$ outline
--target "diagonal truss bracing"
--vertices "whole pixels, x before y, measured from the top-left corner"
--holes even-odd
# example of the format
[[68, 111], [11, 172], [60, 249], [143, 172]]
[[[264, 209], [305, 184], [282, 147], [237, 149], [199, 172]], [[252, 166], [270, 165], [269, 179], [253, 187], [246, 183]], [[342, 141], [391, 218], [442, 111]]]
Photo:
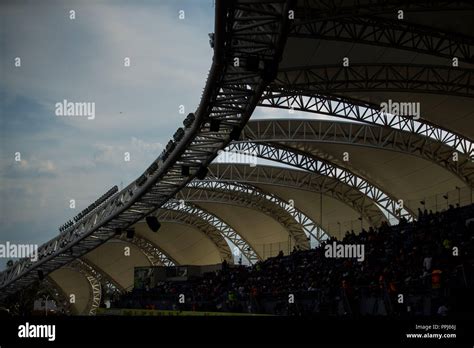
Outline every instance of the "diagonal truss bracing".
[[102, 286], [101, 281], [104, 277], [103, 273], [99, 272], [93, 267], [87, 263], [79, 259], [76, 259], [67, 266], [67, 267], [80, 273], [84, 275], [89, 283], [91, 292], [91, 296], [87, 307], [87, 311], [88, 315], [95, 315], [97, 310], [100, 306], [102, 295]]
[[337, 200], [348, 206], [355, 211], [373, 226], [379, 226], [386, 218], [378, 206], [368, 197], [360, 191], [341, 182], [334, 178], [328, 177], [312, 172], [266, 165], [251, 167], [247, 165], [228, 163], [219, 163], [210, 166], [209, 177], [222, 182], [238, 182], [243, 184], [256, 185], [271, 185], [313, 192], [321, 193]]
[[309, 154], [316, 143], [328, 143], [353, 145], [400, 152], [406, 154], [422, 158], [442, 167], [458, 177], [470, 186], [474, 186], [474, 164], [466, 154], [460, 152], [455, 158], [452, 148], [431, 138], [418, 136], [414, 133], [377, 125], [371, 125], [362, 123], [340, 122], [329, 120], [316, 120], [280, 119], [268, 120], [261, 120], [249, 121], [242, 134], [254, 142], [277, 143], [285, 145], [297, 144], [300, 150]]
[[417, 120], [412, 117], [394, 115], [381, 111], [379, 106], [372, 104], [336, 96], [330, 96], [317, 93], [309, 93], [305, 94], [300, 91], [293, 91], [277, 89], [271, 87], [263, 96], [260, 102], [260, 106], [302, 111], [331, 116], [387, 127], [412, 133], [421, 137], [427, 137], [453, 149], [453, 150], [464, 154], [471, 158], [474, 158], [474, 143], [468, 138], [422, 120]]
[[[199, 106], [193, 119], [177, 132], [167, 148], [138, 179], [97, 207], [89, 214], [69, 227], [59, 236], [42, 245], [39, 249], [39, 260], [34, 262], [29, 259], [21, 259], [12, 267], [0, 273], [0, 300], [33, 283], [38, 279], [38, 269], [45, 275], [87, 253], [115, 236], [117, 229], [126, 229], [163, 205], [192, 180], [197, 174], [199, 168], [206, 167], [230, 141], [232, 136], [243, 127], [252, 113], [266, 86], [275, 76], [284, 46], [289, 25], [287, 13], [290, 1], [223, 1], [216, 1], [216, 13], [213, 62]], [[222, 121], [219, 131], [215, 132], [210, 130], [210, 122], [214, 118]], [[183, 176], [180, 169], [184, 164], [191, 167], [190, 176]], [[236, 57], [241, 64], [236, 64]]]
[[125, 235], [115, 236], [115, 238], [125, 242], [130, 243], [137, 247], [147, 258], [152, 266], [172, 266], [177, 265], [176, 261], [172, 258], [154, 243], [143, 237], [135, 235], [131, 238], [127, 238]]
[[184, 202], [184, 200], [175, 200], [177, 199], [168, 201], [162, 208], [168, 210], [182, 211], [191, 216], [198, 218], [214, 228], [225, 238], [238, 248], [240, 252], [244, 255], [252, 265], [261, 259], [253, 247], [236, 231], [217, 216], [204, 209], [200, 208], [189, 202]]
[[406, 50], [429, 55], [446, 58], [450, 61], [454, 57], [469, 63], [474, 63], [474, 42], [473, 38], [456, 33], [446, 32], [430, 27], [423, 26], [395, 19], [383, 18], [372, 16], [339, 16], [335, 18], [322, 17], [318, 15], [310, 16], [301, 8], [296, 10], [296, 19], [291, 28], [290, 37], [306, 38], [323, 40], [344, 41], [352, 43], [368, 44]]
[[[329, 163], [308, 156], [304, 154], [291, 150], [248, 141], [242, 141], [233, 143], [227, 147], [228, 151], [244, 153], [289, 165], [325, 176], [333, 178], [340, 182], [356, 189], [364, 194], [387, 212], [393, 218], [398, 219], [402, 216], [411, 221], [414, 215], [407, 208], [403, 206], [403, 201], [397, 200], [364, 179], [346, 170]], [[243, 139], [251, 139], [251, 134], [243, 133]]]
[[427, 93], [474, 98], [474, 87], [472, 83], [474, 76], [474, 70], [456, 67], [415, 64], [404, 64], [396, 63], [385, 64], [365, 63], [367, 64], [332, 65], [293, 67], [279, 70], [278, 77], [272, 85], [276, 87], [306, 92], [329, 93], [335, 93], [369, 91], [388, 91], [395, 92], [399, 91], [417, 93]]
[[221, 261], [232, 262], [232, 253], [224, 237], [216, 227], [193, 212], [191, 208], [178, 209], [180, 206], [174, 206], [173, 203], [167, 203], [160, 209], [156, 215], [161, 222], [178, 222], [186, 224], [197, 229], [207, 237], [216, 247], [219, 252], [221, 259]]
[[178, 196], [185, 201], [198, 202], [216, 202], [230, 204], [235, 204], [261, 211], [274, 219], [284, 226], [290, 235], [299, 247], [306, 250], [310, 245], [312, 238], [316, 244], [323, 241], [329, 237], [320, 225], [298, 209], [273, 194], [268, 193], [261, 189], [247, 184], [234, 182], [218, 181], [211, 176], [207, 179], [202, 181], [193, 181], [189, 186], [190, 190], [186, 189], [180, 192]]

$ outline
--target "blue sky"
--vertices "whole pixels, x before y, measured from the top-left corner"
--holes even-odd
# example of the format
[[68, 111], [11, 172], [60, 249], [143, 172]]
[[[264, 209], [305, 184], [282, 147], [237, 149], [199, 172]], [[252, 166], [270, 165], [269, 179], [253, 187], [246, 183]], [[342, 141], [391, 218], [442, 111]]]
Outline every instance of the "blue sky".
[[[208, 33], [213, 31], [214, 13], [213, 0], [109, 1], [46, 1], [3, 1], [0, 5], [1, 39], [0, 104], [0, 242], [33, 243], [39, 244], [58, 234], [58, 226], [78, 213], [114, 185], [127, 184], [138, 176], [160, 152], [188, 112], [193, 112], [198, 105], [212, 59], [212, 50], [209, 45]], [[92, 121], [82, 117], [67, 118], [55, 116], [55, 104], [65, 99], [77, 102], [95, 102], [96, 116]], [[69, 209], [69, 199], [76, 199], [76, 210]], [[14, 67], [14, 57], [21, 57], [21, 67]], [[131, 67], [124, 67], [124, 57], [131, 57]], [[76, 20], [69, 19], [69, 10], [76, 10]], [[130, 152], [131, 162], [124, 162], [124, 152]], [[15, 163], [15, 152], [20, 152], [22, 161]], [[179, 105], [185, 105], [185, 115], [178, 113]], [[184, 10], [185, 20], [178, 18], [179, 10]]]
[[[7, 0], [0, 3], [0, 242], [41, 244], [58, 234], [58, 227], [85, 208], [113, 186], [125, 186], [140, 175], [159, 154], [187, 114], [197, 109], [212, 60], [208, 34], [214, 31], [214, 0], [97, 0], [92, 1], [54, 0], [31, 1], [21, 0]], [[85, 117], [59, 117], [55, 115], [55, 104], [65, 99], [72, 102], [95, 102], [95, 119], [89, 120]], [[288, 111], [258, 107], [252, 118], [287, 118]], [[319, 118], [313, 114], [297, 113], [300, 118]], [[131, 162], [124, 162], [124, 152], [130, 152]], [[75, 210], [68, 207], [71, 199], [77, 201]], [[126, 56], [130, 58], [131, 67], [123, 67]], [[21, 67], [15, 67], [15, 57], [21, 58]], [[17, 151], [21, 154], [21, 162], [14, 162]], [[179, 114], [179, 105], [185, 105], [185, 114]], [[75, 10], [75, 20], [70, 19], [70, 10]], [[179, 19], [180, 11], [184, 11], [184, 19]], [[259, 160], [259, 164], [277, 164]], [[0, 259], [0, 269], [7, 260]]]

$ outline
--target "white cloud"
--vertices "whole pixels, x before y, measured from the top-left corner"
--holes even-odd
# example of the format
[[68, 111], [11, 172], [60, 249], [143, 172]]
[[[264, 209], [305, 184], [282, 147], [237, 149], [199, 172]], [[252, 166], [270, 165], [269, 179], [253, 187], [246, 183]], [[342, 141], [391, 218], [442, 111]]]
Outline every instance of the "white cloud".
[[[64, 99], [96, 103], [96, 119], [92, 121], [80, 119], [63, 119], [67, 124], [87, 131], [96, 132], [105, 129], [109, 131], [139, 130], [151, 122], [154, 127], [163, 126], [176, 129], [183, 117], [177, 114], [178, 106], [182, 104], [191, 112], [197, 107], [212, 59], [212, 50], [208, 44], [207, 32], [212, 30], [212, 12], [207, 13], [208, 26], [197, 23], [199, 27], [190, 24], [188, 20], [179, 22], [175, 13], [165, 6], [157, 4], [150, 7], [138, 2], [132, 4], [97, 3], [92, 6], [78, 4], [76, 21], [65, 20], [63, 10], [50, 6], [51, 11], [39, 10], [37, 14], [26, 17], [21, 13], [6, 10], [5, 17], [7, 32], [16, 30], [18, 21], [23, 24], [17, 36], [7, 40], [7, 49], [12, 52], [22, 52], [23, 64], [21, 71], [9, 68], [4, 70], [10, 93], [35, 96], [49, 109], [54, 118], [54, 104]], [[131, 67], [127, 68], [122, 65], [125, 57], [131, 57]]]
[[94, 145], [95, 151], [93, 160], [96, 166], [102, 166], [107, 165], [124, 167], [128, 165], [126, 158], [130, 157], [130, 161], [135, 166], [144, 170], [145, 170], [150, 163], [158, 156], [163, 148], [162, 144], [157, 142], [155, 143], [144, 141], [135, 137], [132, 137], [128, 144], [117, 144], [115, 145], [100, 143]]
[[48, 159], [46, 160], [35, 157], [32, 157], [28, 159], [23, 159], [17, 162], [13, 161], [8, 165], [3, 165], [1, 169], [2, 169], [2, 175], [7, 177], [14, 178], [21, 178], [25, 177], [29, 178], [40, 177], [53, 177], [57, 175], [57, 169], [53, 161]]
[[[32, 111], [40, 130], [28, 123], [23, 127], [16, 127], [16, 134], [9, 135], [1, 160], [0, 175], [1, 230], [14, 234], [17, 225], [24, 229], [17, 236], [33, 236], [42, 240], [57, 233], [57, 226], [83, 209], [114, 185], [122, 181], [126, 184], [137, 177], [159, 154], [185, 116], [178, 113], [178, 105], [184, 104], [187, 112], [193, 112], [198, 105], [212, 59], [207, 33], [212, 31], [213, 11], [211, 7], [187, 12], [188, 21], [177, 22], [173, 3], [140, 1], [128, 2], [105, 1], [76, 3], [77, 19], [73, 23], [65, 17], [70, 2], [45, 0], [40, 3], [26, 1], [19, 7], [13, 2], [6, 6], [0, 4], [0, 20], [6, 36], [1, 50], [6, 60], [3, 83], [6, 101], [19, 95], [45, 106], [41, 112]], [[63, 100], [96, 102], [96, 118], [92, 120], [77, 118], [59, 118], [54, 115], [54, 103]], [[16, 167], [12, 167], [7, 152], [11, 149], [20, 149], [26, 160]], [[180, 2], [180, 6], [195, 8], [211, 5], [188, 0]], [[14, 69], [7, 63], [16, 56], [22, 56], [22, 68]], [[79, 203], [73, 212], [67, 206], [72, 197]], [[132, 67], [123, 68], [123, 59], [130, 56]], [[127, 163], [123, 161], [126, 150], [131, 153], [131, 162]], [[10, 110], [9, 117], [15, 117], [15, 110]], [[38, 237], [37, 232], [48, 233]], [[52, 127], [60, 123], [61, 127]]]

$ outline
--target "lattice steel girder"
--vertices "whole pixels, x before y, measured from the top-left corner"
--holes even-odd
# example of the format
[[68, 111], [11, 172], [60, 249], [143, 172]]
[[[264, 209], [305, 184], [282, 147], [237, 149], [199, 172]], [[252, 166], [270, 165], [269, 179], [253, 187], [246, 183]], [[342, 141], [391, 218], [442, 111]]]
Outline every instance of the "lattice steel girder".
[[[216, 157], [219, 149], [223, 149], [230, 141], [230, 134], [234, 127], [242, 128], [250, 117], [267, 84], [272, 80], [276, 72], [286, 39], [289, 23], [287, 14], [291, 1], [269, 1], [255, 3], [243, 0], [231, 2], [220, 0], [216, 2], [215, 40], [213, 61], [199, 107], [195, 113], [195, 121], [185, 129], [182, 137], [168, 153], [157, 158], [154, 162], [158, 168], [151, 173], [146, 170], [140, 178], [129, 185], [59, 236], [40, 247], [40, 259], [33, 263], [27, 259], [20, 260], [12, 268], [0, 273], [0, 300], [37, 280], [36, 270], [41, 269], [45, 275], [92, 250], [114, 236], [114, 228], [126, 229], [136, 223], [163, 205], [192, 180], [196, 175], [196, 171], [192, 171], [188, 177], [181, 176], [179, 162], [183, 159], [206, 166]], [[216, 118], [227, 120], [221, 126], [208, 150], [197, 152], [196, 148], [202, 150], [201, 142], [196, 140], [200, 135], [212, 133], [209, 128], [209, 121]], [[234, 56], [244, 61], [256, 55], [265, 63], [264, 69], [249, 72], [244, 65], [234, 66]], [[249, 41], [244, 42], [237, 36], [242, 34], [254, 41], [258, 48], [254, 49], [245, 47]], [[273, 16], [273, 21], [254, 17], [255, 10], [266, 11], [268, 16]], [[222, 105], [217, 99], [225, 94], [226, 98]]]
[[[75, 234], [74, 231], [68, 231], [40, 247], [38, 253], [38, 261], [34, 262], [29, 259], [22, 259], [14, 264], [13, 266], [0, 274], [0, 284], [6, 284], [10, 283], [14, 280], [18, 281], [20, 288], [27, 286], [38, 280], [37, 269], [42, 271], [44, 276], [78, 258], [94, 248], [105, 242], [108, 231], [100, 229], [93, 235], [83, 239], [79, 239], [79, 235]], [[16, 291], [15, 287], [8, 286], [4, 288], [0, 295], [0, 299], [3, 299]], [[73, 243], [70, 242], [78, 239], [85, 243]], [[68, 247], [65, 247], [69, 243], [71, 243]]]
[[[245, 141], [234, 142], [226, 148], [229, 151], [252, 154], [251, 155], [285, 164], [309, 171], [329, 178], [333, 178], [337, 181], [345, 184], [359, 191], [382, 208], [393, 218], [398, 219], [402, 216], [410, 221], [413, 220], [414, 214], [398, 200], [364, 179], [345, 169], [319, 159], [308, 156], [293, 149], [279, 148], [265, 144], [251, 142], [244, 140]], [[247, 139], [251, 140], [251, 135], [243, 132], [242, 139]]]
[[[279, 209], [273, 204], [266, 202], [262, 199], [260, 201], [256, 201], [254, 197], [249, 197], [248, 195], [231, 193], [224, 191], [206, 190], [201, 188], [198, 190], [193, 190], [183, 189], [178, 195], [179, 198], [187, 201], [196, 202], [215, 203], [236, 205], [248, 208], [257, 209], [267, 214], [284, 226], [297, 245], [304, 249], [309, 249], [309, 244], [307, 238], [304, 233], [302, 228], [293, 218], [290, 214], [286, 213], [283, 209]], [[190, 191], [194, 192], [191, 194], [188, 192]]]
[[180, 210], [166, 209], [166, 205], [161, 209], [160, 209], [156, 215], [159, 220], [163, 222], [171, 222], [180, 223], [191, 226], [197, 229], [209, 239], [215, 246], [219, 252], [221, 258], [221, 262], [225, 260], [230, 263], [233, 263], [232, 253], [229, 246], [220, 232], [216, 227], [210, 224], [205, 220], [202, 219], [198, 216], [186, 211]]
[[[166, 203], [158, 212], [157, 217], [158, 215], [161, 222], [164, 216], [160, 215], [161, 210], [171, 210], [184, 212], [192, 216], [199, 221], [205, 222], [209, 226], [215, 228], [221, 236], [225, 238], [238, 248], [241, 253], [247, 258], [251, 264], [253, 264], [262, 259], [261, 258], [256, 251], [246, 239], [235, 231], [232, 227], [227, 224], [217, 216], [204, 209], [198, 207], [188, 202], [173, 200]], [[194, 218], [190, 223], [195, 227]]]
[[414, 64], [401, 64], [397, 63], [383, 64], [352, 64], [345, 68], [342, 64], [336, 65], [330, 65], [286, 68], [280, 70], [272, 86], [283, 88], [290, 91], [296, 90], [307, 94], [318, 93], [335, 93], [369, 91], [373, 92], [380, 91], [427, 93], [467, 97], [474, 98], [474, 70], [456, 67]]
[[90, 285], [91, 291], [91, 297], [89, 297], [88, 310], [88, 315], [95, 315], [97, 310], [100, 305], [102, 296], [102, 292], [101, 279], [103, 278], [103, 274], [99, 272], [94, 268], [87, 263], [79, 259], [77, 259], [70, 263], [67, 267], [76, 271], [84, 275], [88, 281]]
[[43, 285], [46, 287], [58, 306], [59, 306], [64, 310], [64, 314], [68, 315], [75, 314], [79, 314], [75, 308], [73, 308], [69, 298], [58, 283], [54, 281], [51, 277], [47, 276], [43, 281]]
[[306, 94], [295, 91], [282, 91], [270, 88], [262, 97], [260, 102], [260, 106], [302, 111], [354, 120], [374, 125], [378, 125], [408, 132], [424, 137], [430, 138], [461, 153], [468, 155], [470, 158], [474, 158], [474, 144], [470, 139], [464, 136], [431, 124], [424, 120], [416, 120], [411, 117], [389, 114], [380, 110], [380, 106], [337, 96], [332, 96], [315, 93], [313, 94]]
[[[147, 258], [152, 266], [174, 266], [175, 264], [161, 249], [157, 247], [151, 242], [145, 238], [135, 236], [131, 239], [126, 238], [123, 234], [115, 237], [115, 239], [127, 242], [137, 247]], [[86, 267], [91, 274], [101, 283], [101, 289], [111, 291], [114, 293], [121, 294], [127, 290], [122, 285], [117, 282], [103, 269], [89, 260], [82, 258], [74, 261], [72, 264], [79, 262], [82, 267]]]
[[378, 226], [386, 219], [383, 213], [372, 200], [358, 190], [334, 178], [324, 176], [317, 173], [265, 165], [253, 167], [243, 164], [223, 163], [209, 165], [209, 173], [208, 177], [217, 181], [226, 182], [236, 182], [253, 185], [271, 185], [313, 192], [321, 193], [337, 200], [353, 209], [373, 226]]
[[466, 154], [459, 153], [455, 162], [453, 158], [453, 149], [430, 138], [419, 136], [413, 133], [376, 125], [372, 125], [348, 122], [337, 122], [330, 120], [318, 120], [276, 119], [274, 120], [260, 120], [250, 121], [244, 129], [243, 134], [254, 142], [276, 142], [285, 145], [289, 143], [296, 143], [301, 151], [311, 153], [315, 143], [330, 143], [369, 147], [386, 150], [395, 151], [422, 158], [440, 166], [451, 172], [469, 185], [474, 186], [474, 164]]
[[304, 12], [297, 13], [289, 35], [294, 37], [342, 41], [375, 45], [412, 51], [422, 54], [427, 54], [447, 58], [451, 61], [454, 56], [462, 61], [474, 63], [474, 39], [457, 33], [444, 32], [435, 28], [418, 25], [401, 20], [376, 17], [351, 16], [334, 19], [317, 17], [312, 19], [306, 17]]
[[305, 17], [310, 20], [318, 18], [336, 18], [352, 16], [395, 14], [397, 9], [405, 12], [458, 11], [474, 11], [474, 4], [469, 0], [419, 0], [415, 1], [397, 0], [299, 0], [294, 11], [298, 14], [302, 14], [297, 18]]
[[124, 235], [115, 236], [116, 239], [130, 243], [138, 248], [147, 258], [152, 266], [174, 266], [178, 264], [173, 258], [154, 243], [143, 237], [135, 234], [132, 239], [128, 238]]
[[314, 221], [299, 210], [293, 207], [274, 194], [270, 194], [261, 189], [252, 186], [234, 182], [235, 183], [221, 182], [210, 179], [211, 180], [195, 181], [190, 183], [188, 189], [182, 191], [177, 197], [185, 201], [198, 202], [215, 202], [229, 204], [235, 204], [261, 211], [276, 220], [286, 228], [290, 235], [300, 247], [304, 249], [308, 248], [309, 241], [312, 236], [318, 244], [328, 238], [326, 232]]
[[107, 285], [108, 288], [113, 288], [115, 292], [120, 294], [125, 292], [125, 288], [120, 284], [116, 281], [113, 278], [109, 273], [99, 266], [91, 261], [83, 257], [75, 261], [79, 261], [89, 267], [97, 278], [101, 283], [103, 285]]

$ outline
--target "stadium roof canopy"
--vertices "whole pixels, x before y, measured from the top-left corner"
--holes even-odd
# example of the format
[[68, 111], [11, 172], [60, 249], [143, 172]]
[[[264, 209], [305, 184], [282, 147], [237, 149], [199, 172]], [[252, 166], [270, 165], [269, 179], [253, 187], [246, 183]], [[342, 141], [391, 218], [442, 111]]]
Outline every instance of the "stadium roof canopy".
[[[311, 1], [222, 1], [217, 1], [215, 33], [211, 40], [215, 53], [210, 73], [199, 107], [163, 153], [137, 181], [112, 197], [92, 214], [73, 226], [61, 237], [47, 243], [48, 250], [37, 264], [17, 264], [0, 279], [0, 286], [10, 295], [37, 279], [39, 269], [66, 295], [74, 288], [81, 293], [74, 311], [84, 313], [93, 312], [101, 295], [100, 286], [122, 293], [133, 285], [133, 268], [137, 266], [205, 264], [234, 261], [235, 250], [251, 263], [297, 246], [304, 249], [312, 247], [330, 236], [342, 237], [346, 230], [397, 223], [400, 218], [414, 219], [418, 208], [441, 210], [449, 204], [472, 204], [474, 111], [474, 4], [470, 1]], [[143, 219], [154, 214], [161, 223], [159, 233], [153, 233]], [[222, 148], [239, 155], [223, 155], [211, 164]], [[135, 227], [135, 235], [128, 239], [120, 232]], [[131, 257], [123, 258], [123, 250], [127, 247]], [[250, 119], [253, 113], [264, 116]]]

